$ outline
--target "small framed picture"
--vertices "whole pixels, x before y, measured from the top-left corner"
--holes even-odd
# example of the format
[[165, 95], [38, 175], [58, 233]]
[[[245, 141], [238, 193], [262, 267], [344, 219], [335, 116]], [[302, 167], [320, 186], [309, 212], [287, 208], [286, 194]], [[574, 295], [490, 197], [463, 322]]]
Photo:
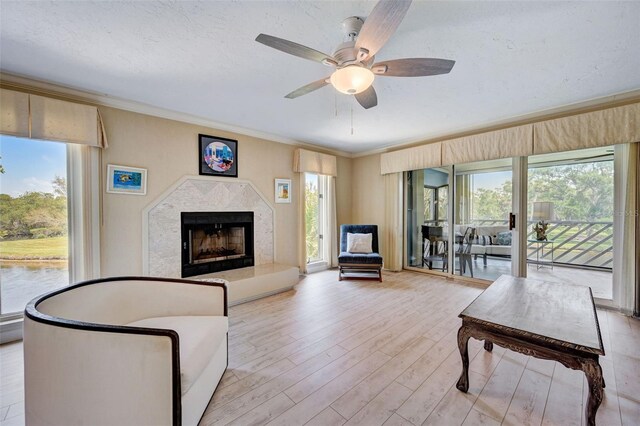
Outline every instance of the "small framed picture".
[[238, 141], [235, 140], [199, 134], [199, 175], [238, 177]]
[[291, 179], [275, 179], [275, 203], [291, 203]]
[[107, 186], [106, 191], [109, 193], [113, 193], [137, 195], [146, 195], [147, 173], [147, 169], [133, 167], [108, 164], [107, 171]]

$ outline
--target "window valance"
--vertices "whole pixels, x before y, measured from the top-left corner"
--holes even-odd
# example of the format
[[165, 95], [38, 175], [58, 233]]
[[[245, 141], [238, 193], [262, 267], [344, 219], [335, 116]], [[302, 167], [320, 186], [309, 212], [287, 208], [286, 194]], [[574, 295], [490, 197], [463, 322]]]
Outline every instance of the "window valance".
[[0, 89], [0, 133], [2, 134], [23, 137], [29, 137], [29, 95], [25, 93]]
[[80, 144], [103, 148], [107, 148], [107, 140], [103, 124], [97, 107], [49, 98], [0, 88], [0, 133], [28, 138]]
[[337, 159], [335, 156], [298, 148], [294, 153], [294, 157], [293, 168], [294, 172], [304, 173], [305, 172], [331, 176], [337, 176]]
[[442, 144], [437, 142], [416, 147], [409, 148], [382, 154], [381, 157], [381, 173], [386, 174], [427, 168], [441, 166], [441, 154]]
[[443, 147], [442, 152], [442, 165], [462, 164], [471, 162], [515, 157], [520, 156], [528, 156], [533, 154], [533, 125], [525, 125], [448, 140], [442, 143]]
[[463, 137], [385, 153], [381, 155], [381, 174], [386, 174], [456, 164], [462, 164], [471, 162], [565, 151], [627, 143], [640, 142], [640, 101], [631, 104], [549, 120]]
[[571, 150], [636, 142], [640, 142], [640, 103], [632, 104], [545, 121], [534, 123], [534, 153], [538, 154]]

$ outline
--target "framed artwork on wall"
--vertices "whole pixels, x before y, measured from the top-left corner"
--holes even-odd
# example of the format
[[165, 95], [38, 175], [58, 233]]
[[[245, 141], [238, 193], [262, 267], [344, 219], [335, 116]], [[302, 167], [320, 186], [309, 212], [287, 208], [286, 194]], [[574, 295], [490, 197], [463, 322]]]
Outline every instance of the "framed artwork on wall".
[[114, 193], [136, 195], [146, 195], [147, 169], [141, 168], [108, 164], [107, 171], [107, 186], [106, 191], [109, 193]]
[[275, 203], [291, 203], [291, 179], [275, 179]]
[[229, 139], [206, 135], [199, 134], [199, 175], [238, 177], [238, 141]]

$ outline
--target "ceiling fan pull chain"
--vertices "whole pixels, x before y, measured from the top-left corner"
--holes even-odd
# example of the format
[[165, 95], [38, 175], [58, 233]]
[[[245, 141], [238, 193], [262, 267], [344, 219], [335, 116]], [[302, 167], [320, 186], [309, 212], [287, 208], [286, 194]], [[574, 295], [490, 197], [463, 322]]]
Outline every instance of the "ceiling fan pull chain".
[[354, 133], [353, 124], [353, 107], [351, 104], [351, 135], [355, 134]]
[[336, 119], [338, 116], [338, 109], [337, 94], [338, 93], [334, 92], [334, 98], [335, 114]]

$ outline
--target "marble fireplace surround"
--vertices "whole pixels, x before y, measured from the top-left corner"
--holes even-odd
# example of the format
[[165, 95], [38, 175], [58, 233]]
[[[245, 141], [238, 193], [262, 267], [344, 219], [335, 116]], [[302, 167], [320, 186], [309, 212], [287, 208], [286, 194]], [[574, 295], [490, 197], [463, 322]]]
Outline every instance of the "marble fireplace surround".
[[146, 207], [142, 213], [142, 231], [143, 275], [181, 278], [181, 229], [180, 212], [245, 211], [254, 211], [254, 249], [255, 265], [273, 264], [275, 257], [275, 211], [273, 206], [259, 190], [249, 180], [216, 177], [196, 176], [184, 176]]

